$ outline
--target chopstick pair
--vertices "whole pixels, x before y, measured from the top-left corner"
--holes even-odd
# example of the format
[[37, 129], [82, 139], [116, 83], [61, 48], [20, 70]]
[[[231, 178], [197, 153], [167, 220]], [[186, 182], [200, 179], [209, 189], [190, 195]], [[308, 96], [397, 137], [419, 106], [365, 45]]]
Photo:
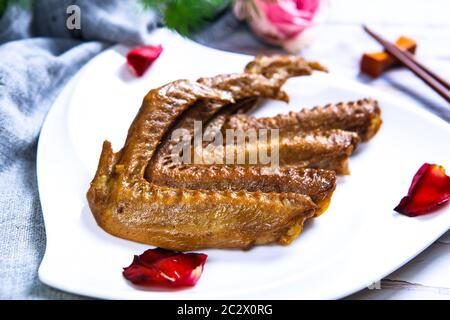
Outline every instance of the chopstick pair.
[[450, 84], [445, 80], [435, 73], [416, 60], [414, 56], [409, 52], [399, 49], [395, 45], [384, 39], [379, 35], [375, 33], [366, 26], [364, 25], [363, 27], [365, 31], [383, 46], [387, 52], [393, 56], [407, 68], [413, 72], [417, 76], [432, 88], [436, 92], [443, 97], [446, 101], [450, 103]]

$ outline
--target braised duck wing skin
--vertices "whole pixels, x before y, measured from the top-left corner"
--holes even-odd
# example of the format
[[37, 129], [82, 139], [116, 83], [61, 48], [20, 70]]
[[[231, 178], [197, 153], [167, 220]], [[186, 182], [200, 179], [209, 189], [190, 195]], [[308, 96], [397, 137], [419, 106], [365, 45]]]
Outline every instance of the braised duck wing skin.
[[[332, 170], [339, 174], [346, 175], [350, 173], [348, 166], [348, 159], [360, 142], [360, 138], [356, 133], [339, 129], [321, 130], [316, 130], [301, 132], [288, 132], [280, 136], [278, 142], [279, 166], [290, 166], [316, 168]], [[264, 165], [262, 163], [251, 161], [251, 155], [259, 154], [261, 147], [265, 151], [266, 149], [272, 152], [272, 145], [267, 140], [263, 143], [247, 143], [240, 147], [236, 145], [224, 146], [223, 155], [223, 163], [225, 163], [227, 154], [232, 154], [235, 159], [239, 157], [244, 158], [247, 165]], [[216, 150], [208, 149], [204, 148], [202, 154], [205, 163], [213, 163], [216, 159]]]
[[356, 132], [360, 137], [362, 141], [368, 141], [376, 134], [380, 127], [382, 122], [381, 117], [381, 111], [376, 100], [370, 99], [364, 99], [353, 102], [332, 104], [328, 104], [322, 107], [315, 107], [311, 109], [304, 109], [298, 112], [291, 112], [285, 115], [278, 115], [274, 117], [266, 118], [256, 118], [245, 115], [236, 115], [229, 117], [224, 125], [224, 129], [236, 129], [247, 130], [250, 128], [260, 129], [264, 128], [269, 129], [274, 129], [278, 128], [282, 131], [306, 131], [316, 129], [339, 129]]
[[288, 133], [280, 138], [279, 152], [280, 154], [280, 165], [293, 165], [314, 168], [333, 170], [338, 174], [349, 174], [348, 159], [353, 152], [357, 147], [360, 141], [359, 137], [356, 133], [337, 129], [332, 129], [328, 130], [316, 130], [301, 132]]
[[196, 81], [200, 83], [216, 89], [223, 90], [230, 92], [236, 101], [244, 98], [255, 97], [263, 97], [288, 102], [289, 100], [287, 93], [281, 90], [282, 83], [273, 79], [266, 78], [259, 74], [253, 74], [243, 73], [241, 74], [230, 74], [201, 78]]
[[204, 100], [232, 103], [233, 99], [229, 92], [214, 89], [201, 84], [184, 80], [179, 80], [150, 91], [145, 98], [141, 108], [131, 126], [124, 147], [119, 152], [114, 153], [109, 142], [104, 143], [97, 171], [87, 194], [88, 203], [98, 224], [106, 231], [116, 236], [131, 240], [174, 250], [193, 250], [205, 248], [247, 248], [255, 244], [279, 243], [288, 244], [300, 233], [304, 221], [314, 216], [317, 207], [310, 197], [295, 193], [291, 193], [207, 190], [202, 189], [196, 190], [161, 186], [150, 182], [145, 177], [145, 172], [161, 142], [174, 123], [189, 107]]
[[[312, 197], [314, 202], [319, 206], [318, 210], [323, 212], [326, 208], [334, 190], [336, 177], [334, 172], [317, 172], [313, 174], [310, 170], [306, 176], [303, 168], [284, 170], [278, 170], [275, 174], [263, 173], [261, 168], [248, 167], [244, 168], [224, 161], [218, 166], [210, 166], [194, 163], [192, 158], [189, 165], [174, 163], [172, 151], [179, 141], [171, 138], [171, 133], [183, 128], [192, 137], [194, 133], [194, 121], [200, 121], [201, 123], [209, 121], [213, 115], [220, 116], [221, 111], [236, 107], [254, 97], [260, 97], [276, 99], [285, 99], [286, 95], [281, 93], [280, 87], [274, 82], [258, 74], [242, 74], [240, 75], [222, 75], [210, 78], [201, 78], [199, 82], [218, 89], [230, 92], [236, 103], [231, 105], [218, 102], [204, 101], [195, 104], [178, 118], [171, 130], [163, 140], [151, 164], [146, 168], [146, 179], [160, 185], [191, 189], [226, 190], [238, 191], [243, 190], [255, 192], [292, 192], [306, 195]], [[282, 184], [292, 182], [289, 189]], [[287, 152], [299, 150], [285, 148]], [[319, 189], [320, 196], [315, 198]], [[305, 161], [301, 162], [305, 168]], [[310, 188], [313, 184], [316, 188]]]
[[259, 74], [271, 79], [277, 79], [285, 82], [288, 78], [298, 76], [311, 75], [313, 71], [318, 71], [327, 72], [327, 68], [321, 65], [320, 63], [312, 61], [308, 61], [299, 56], [291, 55], [283, 55], [279, 54], [270, 56], [264, 55], [259, 55], [252, 61], [248, 63], [244, 69], [246, 73]]
[[[369, 140], [378, 130], [381, 124], [381, 113], [376, 101], [367, 99], [304, 110], [270, 118], [256, 118], [243, 114], [256, 107], [261, 99], [273, 99], [288, 102], [289, 98], [282, 86], [291, 77], [311, 74], [315, 70], [326, 71], [325, 67], [297, 56], [284, 55], [260, 56], [248, 63], [243, 74], [229, 74], [195, 80], [177, 80], [149, 91], [128, 131], [125, 143], [121, 150], [114, 152], [109, 141], [104, 142], [97, 170], [87, 193], [89, 206], [99, 226], [107, 232], [118, 237], [171, 250], [196, 250], [208, 248], [230, 248], [247, 249], [255, 245], [276, 243], [286, 245], [290, 243], [300, 234], [305, 221], [321, 214], [327, 209], [336, 186], [336, 174], [349, 174], [348, 159], [360, 142]], [[272, 134], [262, 130], [257, 133], [259, 140], [253, 140], [246, 132], [254, 129], [279, 129], [279, 137], [272, 139]], [[232, 130], [237, 143], [232, 145], [226, 138], [228, 129]], [[260, 137], [261, 132], [270, 134], [269, 140]], [[218, 153], [209, 147], [213, 145], [225, 153]], [[230, 163], [227, 156], [231, 153], [235, 161]], [[242, 145], [244, 141], [243, 158], [242, 162]], [[200, 149], [200, 163], [197, 157]]]
[[[309, 76], [315, 71], [327, 72], [326, 68], [317, 62], [312, 61], [308, 61], [299, 56], [283, 55], [268, 56], [264, 55], [259, 55], [245, 66], [244, 71], [247, 74], [263, 76], [281, 87], [289, 78], [300, 76]], [[207, 130], [211, 132], [222, 128], [228, 117], [233, 114], [242, 114], [255, 109], [259, 106], [260, 97], [254, 97], [240, 103], [234, 104], [234, 106], [221, 111], [210, 123]], [[219, 76], [212, 80], [208, 80], [208, 84], [214, 87], [220, 88], [221, 77]]]
[[318, 207], [315, 213], [317, 216], [326, 210], [331, 199], [331, 196], [336, 186], [336, 175], [334, 171], [307, 168], [293, 167], [281, 167], [273, 172], [267, 172], [267, 168], [260, 166], [248, 166], [236, 165], [232, 166], [220, 165], [180, 165], [176, 167], [176, 180], [171, 174], [170, 170], [163, 170], [151, 177], [155, 184], [161, 184], [172, 187], [199, 190], [204, 189], [206, 185], [211, 190], [222, 190], [239, 191], [244, 190], [253, 192], [276, 193], [296, 193], [309, 196]]
[[[326, 68], [317, 62], [312, 61], [308, 61], [301, 57], [289, 55], [274, 55], [270, 56], [262, 55], [258, 55], [255, 59], [248, 63], [244, 70], [246, 74], [258, 75], [263, 76], [281, 87], [289, 78], [300, 76], [309, 76], [315, 71], [327, 72]], [[228, 108], [224, 110], [215, 118], [213, 120], [208, 130], [214, 130], [217, 128], [221, 129], [228, 115], [245, 113], [253, 110], [258, 107], [260, 101], [260, 97], [248, 98], [245, 102], [239, 104], [235, 104], [233, 108]], [[207, 84], [213, 87], [220, 88], [221, 83], [220, 75], [211, 82], [209, 79]], [[202, 82], [203, 78], [198, 80]]]
[[[245, 74], [233, 74], [231, 75], [221, 75], [210, 78], [200, 78], [198, 82], [217, 89], [222, 89], [230, 93], [236, 103], [232, 104], [221, 102], [204, 100], [194, 105], [181, 115], [174, 124], [169, 133], [162, 139], [161, 144], [153, 161], [147, 168], [146, 173], [146, 177], [150, 180], [161, 174], [173, 180], [178, 180], [177, 166], [168, 166], [172, 161], [172, 154], [173, 148], [181, 141], [172, 138], [172, 133], [181, 129], [190, 137], [194, 137], [195, 120], [202, 124], [207, 122], [220, 111], [233, 108], [242, 101], [246, 101], [254, 97], [262, 97], [275, 99], [288, 100], [288, 96], [280, 88], [277, 82], [271, 81], [261, 75]], [[205, 184], [205, 188], [208, 189], [208, 184]], [[234, 169], [230, 168], [229, 173]]]
[[173, 139], [172, 136], [175, 130], [183, 130], [186, 136], [194, 137], [195, 121], [198, 121], [202, 125], [207, 123], [215, 116], [223, 110], [233, 109], [240, 105], [240, 103], [256, 97], [261, 97], [288, 101], [288, 97], [286, 93], [282, 91], [278, 83], [270, 80], [260, 75], [244, 74], [231, 74], [227, 75], [221, 75], [209, 78], [201, 78], [197, 82], [210, 87], [228, 92], [235, 103], [228, 103], [224, 101], [203, 100], [196, 103], [183, 113], [172, 126], [170, 131], [161, 139], [161, 145], [158, 149], [154, 159], [147, 169], [147, 176], [152, 176], [152, 172], [163, 170], [168, 158], [171, 158], [173, 148], [180, 142], [179, 139]]
[[[281, 88], [278, 82], [272, 81], [260, 75], [246, 74], [231, 74], [227, 75], [221, 75], [209, 78], [200, 78], [197, 82], [217, 90], [221, 90], [228, 93], [233, 100], [233, 104], [225, 101], [202, 100], [193, 105], [181, 115], [173, 125], [171, 129], [172, 132], [177, 129], [181, 129], [186, 130], [186, 134], [193, 136], [194, 132], [194, 121], [199, 121], [203, 125], [207, 123], [222, 110], [233, 109], [240, 105], [240, 102], [248, 101], [249, 99], [262, 97], [277, 100], [288, 101], [289, 97]], [[169, 155], [174, 145], [180, 141], [171, 139], [170, 131], [161, 141], [162, 145], [158, 151], [159, 155], [154, 159], [157, 164], [164, 155]]]

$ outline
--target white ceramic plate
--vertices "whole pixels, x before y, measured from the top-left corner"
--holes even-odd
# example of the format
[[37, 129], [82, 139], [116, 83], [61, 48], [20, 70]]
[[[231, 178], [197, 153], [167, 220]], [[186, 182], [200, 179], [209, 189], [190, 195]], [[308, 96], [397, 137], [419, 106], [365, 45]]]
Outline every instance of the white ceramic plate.
[[289, 246], [260, 246], [249, 251], [217, 250], [204, 250], [209, 256], [203, 275], [195, 288], [170, 292], [139, 290], [130, 285], [121, 275], [122, 267], [129, 265], [134, 254], [138, 254], [150, 247], [113, 237], [97, 226], [87, 205], [85, 194], [95, 172], [102, 142], [106, 139], [111, 140], [116, 151], [123, 145], [127, 130], [141, 103], [142, 98], [149, 89], [173, 80], [240, 71], [252, 57], [213, 50], [180, 38], [164, 29], [154, 34], [154, 42], [163, 44], [164, 52], [142, 79], [130, 75], [124, 64], [124, 53], [127, 49], [119, 46], [112, 48], [91, 61], [65, 89], [51, 109], [41, 133], [38, 152], [38, 182], [47, 235], [47, 249], [38, 275], [44, 283], [63, 290], [92, 297], [136, 299], [204, 299], [341, 298], [365, 287], [394, 271], [419, 253], [450, 228], [450, 206], [445, 207], [438, 212], [421, 218], [409, 218], [395, 213], [392, 209], [406, 192], [416, 170], [425, 162], [439, 163], [450, 169], [450, 126], [429, 113], [363, 85], [330, 75], [317, 74], [290, 80], [285, 87], [291, 97], [291, 104], [267, 102], [256, 115], [270, 115], [324, 103], [350, 100], [370, 96], [378, 99], [382, 108], [384, 124], [376, 137], [366, 145], [361, 146], [350, 161], [352, 175], [340, 179], [328, 211], [307, 225], [302, 235]]

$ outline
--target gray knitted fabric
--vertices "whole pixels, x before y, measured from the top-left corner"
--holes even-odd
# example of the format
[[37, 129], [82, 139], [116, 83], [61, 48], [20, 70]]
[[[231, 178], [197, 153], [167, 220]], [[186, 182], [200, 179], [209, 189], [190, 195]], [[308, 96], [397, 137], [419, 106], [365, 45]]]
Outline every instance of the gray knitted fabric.
[[[113, 43], [139, 44], [145, 42], [149, 30], [156, 27], [157, 17], [150, 11], [143, 12], [134, 1], [111, 0], [107, 1], [97, 0], [36, 0], [31, 8], [24, 9], [11, 6], [0, 19], [0, 275], [0, 299], [73, 299], [79, 297], [53, 289], [39, 282], [37, 275], [37, 270], [45, 249], [46, 242], [45, 231], [38, 194], [36, 176], [36, 147], [38, 135], [46, 114], [60, 91], [70, 78], [90, 59]], [[81, 9], [81, 30], [69, 30], [66, 26], [67, 6], [77, 4]]]

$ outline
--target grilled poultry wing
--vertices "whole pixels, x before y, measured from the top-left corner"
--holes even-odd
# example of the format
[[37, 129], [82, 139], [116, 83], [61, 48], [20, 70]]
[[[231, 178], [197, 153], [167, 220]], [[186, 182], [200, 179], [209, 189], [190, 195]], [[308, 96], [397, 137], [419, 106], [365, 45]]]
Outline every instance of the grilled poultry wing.
[[[311, 169], [307, 170], [299, 167], [286, 170], [282, 169], [273, 174], [265, 174], [261, 168], [250, 166], [246, 168], [238, 165], [222, 165], [176, 164], [172, 163], [173, 149], [179, 141], [169, 138], [164, 140], [159, 148], [152, 164], [147, 167], [146, 176], [148, 180], [157, 184], [190, 189], [229, 190], [237, 191], [241, 190], [269, 192], [293, 192], [311, 196], [319, 208], [317, 212], [323, 212], [327, 207], [335, 187], [335, 172], [315, 172]], [[245, 74], [221, 75], [210, 78], [203, 78], [198, 81], [217, 89], [225, 90], [231, 93], [235, 101], [235, 104], [227, 104], [207, 101], [207, 102], [198, 103], [184, 113], [173, 126], [170, 133], [180, 129], [186, 130], [191, 137], [194, 133], [194, 121], [207, 122], [222, 111], [231, 109], [236, 110], [238, 106], [252, 99], [257, 99], [261, 97], [283, 100], [287, 100], [287, 95], [279, 88], [284, 81], [268, 79], [261, 75], [244, 73]], [[284, 155], [286, 159], [289, 155]]]
[[298, 193], [282, 192], [211, 190], [201, 189], [197, 190], [160, 186], [145, 179], [145, 169], [149, 165], [162, 140], [175, 121], [192, 105], [206, 101], [231, 103], [233, 100], [229, 92], [219, 90], [197, 83], [184, 80], [179, 80], [150, 91], [145, 98], [142, 106], [131, 126], [123, 149], [114, 154], [108, 141], [104, 143], [97, 172], [87, 194], [88, 202], [98, 224], [109, 233], [127, 239], [175, 250], [191, 250], [210, 247], [221, 248], [247, 248], [255, 244], [263, 244], [275, 242], [286, 244], [291, 242], [300, 232], [304, 221], [314, 216], [317, 207], [310, 197]]
[[[204, 248], [248, 248], [253, 245], [273, 243], [288, 244], [299, 235], [305, 221], [323, 212], [327, 207], [336, 184], [335, 171], [307, 167], [334, 169], [339, 173], [347, 173], [346, 160], [361, 139], [366, 140], [377, 131], [376, 123], [369, 129], [367, 121], [350, 128], [351, 115], [343, 121], [338, 116], [339, 111], [325, 111], [326, 116], [310, 113], [306, 116], [293, 115], [269, 119], [257, 119], [239, 114], [255, 107], [262, 97], [287, 101], [289, 96], [280, 88], [290, 76], [309, 75], [314, 70], [326, 70], [319, 64], [296, 57], [279, 55], [271, 57], [259, 56], [247, 65], [244, 74], [225, 75], [200, 79], [196, 82], [178, 80], [150, 91], [145, 97], [141, 108], [131, 126], [124, 147], [115, 154], [109, 142], [105, 140], [96, 174], [87, 193], [88, 202], [97, 222], [105, 231], [122, 238], [175, 250], [192, 250]], [[266, 167], [259, 165], [199, 165], [173, 164], [170, 157], [176, 142], [171, 139], [171, 133], [180, 128], [192, 134], [196, 120], [209, 124], [205, 133], [235, 128], [288, 128], [282, 132], [280, 154], [281, 167], [270, 174], [263, 172]], [[312, 124], [306, 133], [304, 123]], [[336, 129], [354, 130], [357, 134]]]
[[304, 109], [298, 112], [291, 112], [285, 115], [278, 115], [274, 117], [264, 118], [256, 118], [242, 114], [239, 114], [228, 117], [222, 129], [247, 130], [251, 128], [260, 129], [271, 129], [278, 128], [285, 132], [295, 132], [312, 130], [317, 129], [338, 129], [350, 131], [358, 133], [362, 141], [368, 141], [377, 133], [382, 123], [380, 109], [376, 100], [370, 99], [362, 99], [353, 102], [330, 104], [321, 107], [317, 107], [310, 109]]

